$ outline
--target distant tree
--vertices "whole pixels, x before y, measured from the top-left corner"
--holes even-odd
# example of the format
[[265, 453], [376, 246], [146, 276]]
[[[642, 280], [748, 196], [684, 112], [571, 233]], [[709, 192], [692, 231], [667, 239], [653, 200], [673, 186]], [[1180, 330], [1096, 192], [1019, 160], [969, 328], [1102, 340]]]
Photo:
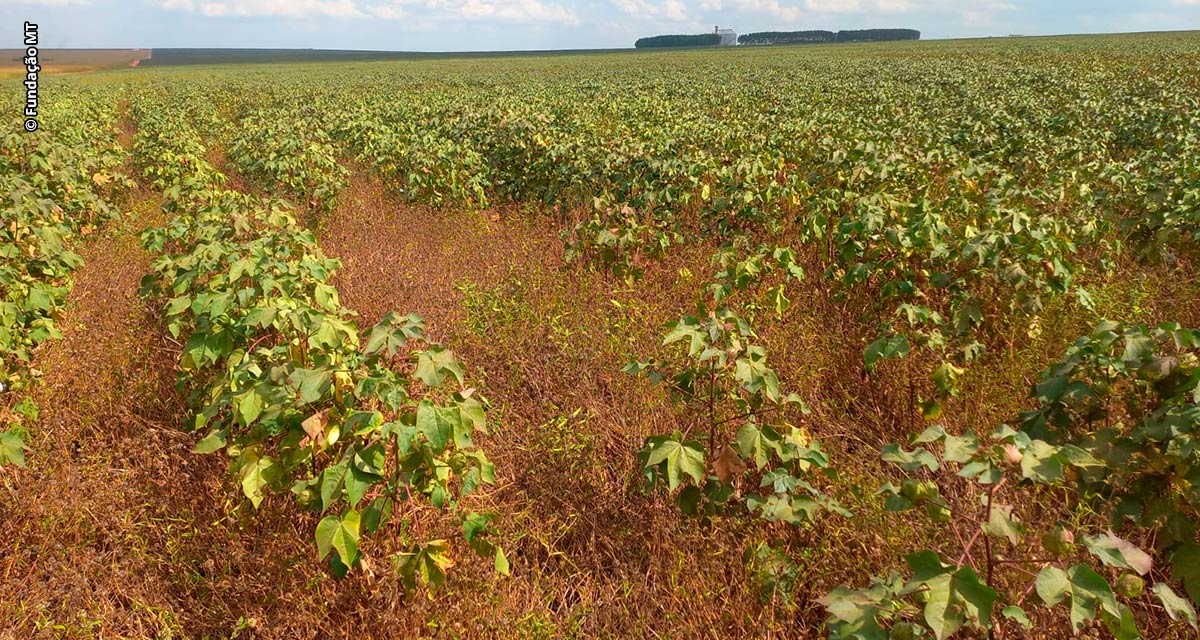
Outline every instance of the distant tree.
[[827, 43], [836, 41], [836, 35], [833, 31], [815, 30], [806, 31], [778, 32], [759, 32], [740, 35], [738, 39], [739, 44], [748, 45], [771, 45], [786, 44]]
[[635, 48], [663, 48], [716, 46], [720, 44], [720, 35], [713, 33], [694, 35], [663, 35], [641, 38], [635, 42]]
[[836, 42], [869, 42], [911, 40], [919, 40], [921, 32], [911, 29], [870, 29], [866, 30], [844, 30], [837, 32]]

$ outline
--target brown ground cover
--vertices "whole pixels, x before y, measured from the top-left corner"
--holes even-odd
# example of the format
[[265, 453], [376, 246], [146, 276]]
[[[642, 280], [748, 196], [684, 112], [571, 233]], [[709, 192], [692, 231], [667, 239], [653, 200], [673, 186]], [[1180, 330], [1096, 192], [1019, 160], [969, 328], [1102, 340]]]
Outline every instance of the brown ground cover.
[[[360, 169], [318, 236], [325, 252], [344, 261], [336, 283], [344, 303], [359, 312], [364, 327], [390, 311], [421, 313], [432, 335], [455, 350], [492, 405], [493, 432], [481, 442], [497, 466], [497, 483], [471, 506], [493, 511], [513, 568], [511, 577], [494, 576], [487, 563], [462, 554], [446, 589], [434, 597], [405, 594], [381, 560], [401, 544], [404, 532], [393, 526], [363, 547], [376, 569], [335, 581], [317, 560], [310, 540], [315, 518], [295, 513], [289, 496], [272, 496], [258, 513], [245, 512], [219, 458], [191, 454], [194, 437], [177, 428], [185, 410], [174, 385], [174, 345], [135, 292], [152, 259], [137, 244], [138, 231], [161, 220], [157, 198], [143, 191], [133, 196], [130, 217], [85, 241], [62, 339], [39, 352], [41, 424], [27, 471], [2, 471], [4, 507], [0, 516], [0, 638], [57, 637], [319, 638], [340, 637], [811, 637], [825, 614], [814, 599], [839, 583], [859, 584], [904, 554], [923, 533], [919, 519], [885, 515], [872, 492], [879, 481], [878, 446], [906, 433], [907, 392], [863, 375], [860, 354], [869, 328], [857, 321], [864, 299], [833, 302], [813, 270], [786, 322], [764, 325], [763, 338], [783, 381], [814, 408], [805, 425], [824, 442], [843, 476], [839, 497], [857, 515], [853, 522], [829, 516], [810, 529], [720, 522], [709, 528], [681, 518], [667, 502], [639, 491], [634, 454], [647, 434], [670, 432], [682, 418], [659, 390], [619, 372], [633, 358], [662, 354], [663, 324], [688, 311], [708, 273], [713, 244], [679, 247], [632, 286], [590, 269], [563, 265], [554, 223], [513, 207], [482, 212], [436, 211], [402, 205], [379, 179]], [[1036, 374], [1085, 328], [1071, 313], [1051, 313], [1037, 339], [1016, 327], [1011, 348], [972, 370], [965, 384], [974, 391], [946, 407], [948, 430], [987, 428], [1019, 409]], [[1096, 288], [1098, 299], [1130, 318], [1200, 323], [1200, 308], [1171, 292], [1180, 285], [1168, 275], [1130, 265], [1120, 288]], [[768, 538], [784, 546], [800, 567], [795, 608], [760, 604], [741, 558], [749, 545]], [[887, 380], [923, 368], [915, 363], [888, 363]], [[409, 513], [414, 528], [438, 526], [430, 513]]]

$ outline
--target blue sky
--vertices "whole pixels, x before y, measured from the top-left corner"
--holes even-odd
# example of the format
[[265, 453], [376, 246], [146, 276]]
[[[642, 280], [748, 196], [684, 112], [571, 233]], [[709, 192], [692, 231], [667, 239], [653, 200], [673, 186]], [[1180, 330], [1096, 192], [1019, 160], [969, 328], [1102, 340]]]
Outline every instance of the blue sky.
[[828, 29], [893, 27], [921, 29], [924, 39], [1014, 34], [1045, 34], [1200, 29], [1200, 0], [580, 0], [0, 0], [0, 21], [11, 43], [0, 42], [0, 48], [18, 48], [22, 19], [40, 24], [42, 47], [250, 47], [329, 48], [438, 51], [629, 47], [637, 37], [662, 33], [708, 32], [716, 24], [742, 33], [766, 30]]

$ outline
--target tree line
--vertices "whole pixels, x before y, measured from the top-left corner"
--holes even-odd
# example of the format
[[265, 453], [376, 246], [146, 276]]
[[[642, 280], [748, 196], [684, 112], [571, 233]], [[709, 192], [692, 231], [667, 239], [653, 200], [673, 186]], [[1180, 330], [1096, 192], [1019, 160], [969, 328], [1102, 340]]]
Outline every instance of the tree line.
[[843, 30], [836, 32], [821, 30], [782, 32], [758, 32], [740, 35], [738, 39], [739, 44], [748, 45], [772, 45], [789, 44], [896, 41], [907, 40], [920, 40], [920, 31], [910, 29], [868, 29], [866, 30]]
[[640, 38], [635, 43], [635, 48], [659, 48], [715, 46], [720, 44], [720, 35], [713, 33], [693, 35], [662, 35]]

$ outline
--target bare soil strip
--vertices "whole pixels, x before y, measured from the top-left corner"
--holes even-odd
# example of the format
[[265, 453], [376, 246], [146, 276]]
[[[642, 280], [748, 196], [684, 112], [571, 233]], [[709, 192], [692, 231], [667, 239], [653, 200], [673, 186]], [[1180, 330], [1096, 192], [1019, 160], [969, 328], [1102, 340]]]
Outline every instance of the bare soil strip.
[[[662, 321], [690, 307], [695, 283], [679, 276], [683, 264], [707, 265], [706, 247], [685, 248], [662, 265], [655, 265], [635, 290], [585, 268], [562, 268], [562, 244], [551, 222], [527, 211], [435, 212], [402, 204], [375, 175], [356, 170], [337, 210], [319, 236], [322, 251], [343, 261], [336, 282], [343, 304], [359, 312], [366, 327], [390, 311], [421, 314], [431, 335], [456, 351], [493, 405], [491, 413], [495, 431], [481, 444], [497, 467], [497, 484], [478, 508], [494, 510], [514, 570], [511, 578], [497, 579], [484, 564], [465, 555], [454, 571], [455, 592], [455, 612], [429, 611], [441, 628], [471, 637], [530, 634], [643, 637], [663, 634], [693, 637], [754, 634], [762, 614], [746, 584], [734, 531], [697, 529], [642, 494], [636, 486], [635, 452], [647, 433], [672, 431], [674, 418], [668, 403], [620, 371], [634, 353], [653, 354], [661, 342]], [[698, 550], [682, 565], [671, 548]]]
[[136, 296], [141, 276], [149, 270], [150, 259], [138, 245], [137, 234], [156, 214], [157, 202], [142, 193], [130, 218], [84, 242], [80, 252], [85, 262], [76, 272], [67, 312], [61, 323], [64, 339], [46, 344], [34, 361], [43, 374], [34, 395], [41, 412], [34, 435], [28, 469], [8, 473], [9, 492], [0, 531], [5, 544], [0, 561], [0, 590], [14, 597], [4, 599], [4, 617], [32, 630], [63, 635], [98, 623], [135, 632], [155, 629], [154, 610], [170, 612], [168, 576], [147, 563], [143, 553], [169, 522], [182, 516], [165, 512], [165, 502], [154, 498], [156, 493], [169, 488], [181, 474], [197, 468], [186, 440], [172, 425], [180, 401], [173, 390], [172, 364], [150, 314]]
[[273, 637], [312, 638], [339, 634], [327, 624], [329, 612], [350, 599], [355, 589], [338, 587], [346, 596], [327, 592], [333, 580], [314, 573], [308, 522], [298, 522], [286, 498], [268, 501], [254, 518], [238, 510], [238, 493], [226, 480], [224, 459], [193, 454], [194, 437], [179, 427], [188, 410], [174, 383], [177, 347], [165, 337], [156, 312], [137, 297], [141, 278], [149, 272], [152, 259], [139, 245], [140, 230], [162, 222], [158, 197], [142, 191], [129, 218], [86, 240], [80, 250], [84, 262], [75, 274], [67, 312], [60, 322], [64, 339], [46, 344], [36, 357], [35, 366], [44, 373], [35, 393], [40, 415], [26, 469], [0, 469], [0, 630], [0, 639], [103, 637], [228, 637], [239, 628], [257, 627]]

